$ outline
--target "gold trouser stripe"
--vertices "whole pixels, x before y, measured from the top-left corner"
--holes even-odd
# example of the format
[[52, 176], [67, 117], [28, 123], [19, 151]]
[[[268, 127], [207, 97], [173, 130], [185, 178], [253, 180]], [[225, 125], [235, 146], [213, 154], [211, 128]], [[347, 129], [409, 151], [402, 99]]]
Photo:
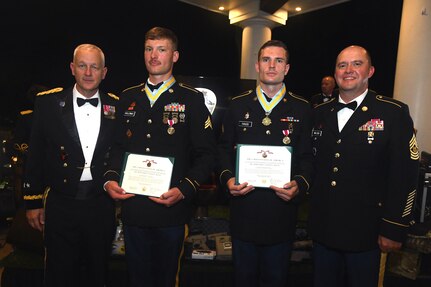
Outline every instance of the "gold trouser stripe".
[[182, 247], [179, 258], [178, 259], [178, 267], [176, 276], [176, 280], [175, 287], [179, 287], [179, 277], [180, 269], [181, 259], [184, 253], [184, 242], [187, 237], [189, 232], [188, 226], [187, 224], [184, 226], [185, 230], [184, 235], [184, 239]]
[[383, 287], [383, 284], [385, 272], [386, 267], [387, 253], [385, 253], [381, 252], [380, 267], [379, 272], [379, 276], [378, 287]]

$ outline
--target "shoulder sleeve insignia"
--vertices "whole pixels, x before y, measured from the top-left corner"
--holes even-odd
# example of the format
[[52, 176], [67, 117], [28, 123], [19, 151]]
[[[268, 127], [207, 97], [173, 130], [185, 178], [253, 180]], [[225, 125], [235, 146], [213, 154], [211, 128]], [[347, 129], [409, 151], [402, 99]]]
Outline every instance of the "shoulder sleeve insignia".
[[288, 91], [288, 94], [292, 97], [296, 99], [300, 100], [306, 103], [309, 103], [309, 101], [308, 101], [302, 97], [293, 93], [290, 91]]
[[20, 112], [21, 115], [25, 115], [29, 114], [33, 112], [33, 110], [25, 110]]
[[246, 91], [239, 95], [232, 98], [232, 100], [233, 100], [246, 96], [250, 95], [253, 91], [254, 90], [250, 90]]
[[386, 103], [392, 104], [400, 108], [401, 108], [401, 104], [397, 101], [391, 98], [386, 97], [381, 95], [377, 95], [376, 98], [379, 101]]
[[58, 87], [56, 88], [45, 91], [37, 93], [36, 97], [37, 96], [41, 96], [43, 95], [50, 94], [60, 92], [64, 89], [62, 87]]
[[195, 88], [183, 83], [179, 83], [179, 85], [180, 87], [188, 89], [196, 93], [198, 93], [200, 92], [196, 89]]
[[119, 100], [119, 97], [112, 93], [107, 93], [108, 95], [109, 96], [114, 99], [117, 100]]

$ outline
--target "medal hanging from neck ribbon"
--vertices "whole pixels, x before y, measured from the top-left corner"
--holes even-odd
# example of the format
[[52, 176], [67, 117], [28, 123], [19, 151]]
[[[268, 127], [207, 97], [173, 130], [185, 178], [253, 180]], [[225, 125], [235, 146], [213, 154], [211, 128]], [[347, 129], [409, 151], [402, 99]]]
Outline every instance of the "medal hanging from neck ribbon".
[[272, 110], [281, 100], [284, 96], [286, 92], [286, 88], [284, 82], [282, 87], [273, 98], [269, 101], [266, 98], [260, 86], [260, 84], [256, 89], [256, 91], [257, 97], [261, 105], [265, 112], [265, 116], [262, 120], [262, 124], [265, 126], [269, 126], [272, 122], [269, 116]]
[[174, 77], [173, 76], [170, 78], [157, 89], [158, 90], [151, 91], [147, 85], [145, 87], [145, 91], [147, 96], [150, 101], [151, 106], [153, 106], [153, 105], [161, 94], [171, 87], [175, 82], [176, 81]]

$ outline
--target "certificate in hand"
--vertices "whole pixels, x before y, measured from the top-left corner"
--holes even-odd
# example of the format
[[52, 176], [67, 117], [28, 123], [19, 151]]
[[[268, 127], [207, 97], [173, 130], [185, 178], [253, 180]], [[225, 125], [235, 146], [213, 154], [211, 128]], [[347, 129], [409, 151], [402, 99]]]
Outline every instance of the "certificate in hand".
[[236, 178], [237, 184], [245, 182], [256, 187], [262, 187], [267, 188], [271, 185], [279, 187], [283, 187], [284, 184], [290, 182], [291, 168], [291, 161], [292, 147], [288, 146], [269, 146], [255, 145], [237, 144], [237, 151]]
[[169, 190], [174, 162], [174, 158], [153, 156], [130, 153], [126, 153], [124, 161], [123, 168], [121, 175], [120, 185], [127, 193], [131, 193], [149, 196], [158, 197]]

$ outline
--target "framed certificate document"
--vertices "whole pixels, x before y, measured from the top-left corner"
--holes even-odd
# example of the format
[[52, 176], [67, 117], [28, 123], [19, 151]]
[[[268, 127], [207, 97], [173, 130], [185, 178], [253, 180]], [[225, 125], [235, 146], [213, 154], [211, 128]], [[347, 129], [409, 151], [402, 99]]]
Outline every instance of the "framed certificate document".
[[245, 182], [256, 187], [264, 187], [266, 188], [272, 185], [279, 187], [283, 187], [284, 184], [290, 182], [291, 168], [292, 146], [272, 146], [254, 145], [238, 144], [237, 147], [236, 178], [237, 184]]
[[122, 172], [121, 174], [120, 185], [127, 193], [131, 193], [149, 196], [158, 197], [169, 190], [173, 168], [174, 162], [174, 158], [166, 157], [161, 157], [130, 153], [126, 153], [125, 155]]

